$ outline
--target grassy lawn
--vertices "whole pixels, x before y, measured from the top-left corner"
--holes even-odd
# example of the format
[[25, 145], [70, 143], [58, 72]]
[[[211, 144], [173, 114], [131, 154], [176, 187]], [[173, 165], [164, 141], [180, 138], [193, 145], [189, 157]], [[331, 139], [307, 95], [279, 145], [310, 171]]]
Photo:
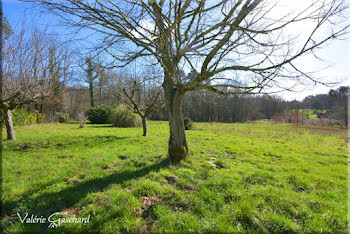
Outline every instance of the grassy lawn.
[[308, 109], [304, 109], [299, 110], [300, 113], [304, 113], [303, 112], [307, 115], [309, 119], [317, 119], [317, 113], [320, 113], [325, 114], [326, 112], [326, 110], [309, 109]]
[[[253, 231], [274, 232], [292, 231], [297, 232], [344, 231], [347, 226], [347, 147], [345, 130], [309, 127], [261, 122], [229, 124], [219, 123], [196, 123], [197, 130], [186, 131], [190, 150], [188, 160], [175, 164], [167, 161], [168, 122], [149, 121], [149, 136], [142, 138], [142, 128], [113, 128], [106, 125], [88, 125], [80, 130], [77, 124], [47, 124], [16, 127], [17, 142], [3, 141], [3, 197], [5, 212], [4, 226], [6, 231], [12, 232], [29, 231], [89, 232], [93, 231], [108, 232], [247, 232]], [[60, 212], [61, 217], [90, 217], [90, 222], [86, 224], [63, 223], [56, 229], [48, 229], [48, 224], [21, 224], [17, 212], [23, 217], [27, 213], [46, 217], [56, 212]]]

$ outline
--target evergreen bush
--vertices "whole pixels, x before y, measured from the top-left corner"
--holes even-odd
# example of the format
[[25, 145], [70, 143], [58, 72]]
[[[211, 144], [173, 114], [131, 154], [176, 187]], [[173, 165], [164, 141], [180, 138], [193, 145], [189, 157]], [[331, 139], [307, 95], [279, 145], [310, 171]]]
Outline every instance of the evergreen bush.
[[109, 106], [99, 106], [95, 107], [91, 107], [87, 109], [85, 113], [89, 121], [93, 124], [104, 124], [108, 123], [108, 118], [110, 114], [111, 110]]

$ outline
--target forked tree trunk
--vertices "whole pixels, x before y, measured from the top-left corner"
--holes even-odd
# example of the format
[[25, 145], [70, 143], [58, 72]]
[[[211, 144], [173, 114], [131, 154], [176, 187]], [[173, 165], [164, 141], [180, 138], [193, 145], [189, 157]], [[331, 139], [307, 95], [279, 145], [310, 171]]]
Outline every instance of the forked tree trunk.
[[169, 116], [170, 134], [168, 149], [168, 154], [171, 159], [179, 160], [186, 157], [188, 153], [188, 148], [186, 140], [184, 123], [181, 108], [181, 104], [183, 93], [179, 91], [175, 88], [164, 87], [165, 92], [166, 104]]
[[7, 109], [8, 110], [4, 110], [3, 114], [5, 122], [7, 133], [7, 139], [10, 140], [16, 140], [14, 129], [13, 125], [12, 118], [11, 110]]
[[143, 131], [143, 136], [147, 136], [147, 122], [146, 117], [142, 117], [142, 121]]

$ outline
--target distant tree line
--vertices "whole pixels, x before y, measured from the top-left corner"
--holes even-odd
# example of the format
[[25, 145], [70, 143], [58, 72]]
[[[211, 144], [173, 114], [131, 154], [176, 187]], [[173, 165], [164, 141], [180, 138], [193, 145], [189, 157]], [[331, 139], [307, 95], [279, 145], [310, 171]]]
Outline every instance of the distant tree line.
[[[184, 116], [190, 118], [195, 121], [201, 121], [208, 122], [212, 121], [223, 122], [242, 122], [263, 119], [272, 119], [276, 118], [283, 119], [287, 122], [301, 122], [302, 115], [305, 115], [306, 110], [315, 112], [318, 118], [322, 117], [342, 121], [347, 127], [348, 123], [347, 100], [349, 92], [349, 87], [343, 86], [336, 89], [332, 89], [326, 94], [309, 95], [301, 101], [294, 100], [292, 101], [286, 101], [279, 97], [267, 95], [229, 95], [225, 96], [210, 92], [205, 90], [201, 90], [189, 93], [185, 96], [182, 106]], [[161, 120], [167, 120], [166, 109], [160, 109], [152, 115], [152, 119]], [[308, 118], [307, 115], [302, 118]]]
[[[204, 90], [200, 90], [185, 94], [182, 104], [182, 108], [184, 116], [198, 122], [208, 122], [212, 121], [221, 122], [239, 122], [252, 121], [262, 119], [267, 119], [282, 120], [286, 122], [304, 123], [303, 120], [308, 118], [306, 111], [313, 112], [316, 117], [337, 120], [347, 126], [348, 122], [347, 111], [347, 107], [348, 87], [343, 86], [336, 89], [332, 89], [326, 94], [309, 95], [301, 101], [294, 100], [292, 101], [286, 101], [277, 96], [263, 95], [221, 95]], [[72, 117], [77, 118], [79, 111], [88, 108], [90, 105], [89, 88], [82, 86], [78, 87], [68, 87], [66, 90], [65, 106]], [[94, 99], [101, 100], [101, 104], [108, 105], [125, 103], [126, 101], [121, 90], [116, 87], [110, 85], [106, 85], [103, 90], [102, 97], [99, 93]], [[168, 120], [167, 112], [164, 105], [158, 105], [156, 110], [148, 117], [153, 120]]]
[[[286, 122], [303, 123], [303, 119], [309, 119], [305, 111], [314, 112], [315, 118], [325, 118], [340, 121], [342, 124], [347, 126], [348, 122], [347, 109], [348, 87], [343, 86], [336, 89], [332, 89], [326, 94], [309, 95], [301, 101], [294, 100], [290, 101], [283, 100], [281, 97], [268, 95], [221, 95], [205, 90], [194, 91], [186, 94], [182, 103], [182, 110], [185, 117], [197, 122], [243, 122], [264, 119], [272, 119]], [[91, 88], [84, 85], [67, 86], [64, 90], [62, 105], [64, 111], [70, 114], [71, 118], [78, 120], [79, 113], [85, 110], [91, 106]], [[122, 104], [130, 105], [130, 101], [124, 96], [123, 92], [118, 85], [106, 85], [102, 87], [96, 86], [95, 91], [94, 102], [100, 105], [115, 105]], [[149, 119], [156, 120], [168, 120], [167, 112], [164, 105], [157, 105], [155, 110], [149, 115]], [[40, 111], [49, 116], [54, 116], [53, 110], [50, 103], [42, 104]], [[152, 88], [154, 90], [146, 90], [147, 93], [155, 92], [154, 96], [158, 94], [159, 90]], [[35, 110], [35, 105], [29, 105], [28, 109]]]
[[[224, 96], [204, 90], [198, 90], [185, 95], [182, 105], [182, 109], [185, 117], [187, 117], [195, 121], [206, 122], [214, 121], [219, 122], [243, 122], [251, 120], [266, 119], [270, 119], [274, 113], [282, 113], [288, 104], [288, 102], [283, 101], [281, 98], [267, 95], [259, 96], [235, 95], [230, 95]], [[152, 117], [153, 119], [166, 120], [167, 118], [165, 109], [161, 109], [154, 113]]]

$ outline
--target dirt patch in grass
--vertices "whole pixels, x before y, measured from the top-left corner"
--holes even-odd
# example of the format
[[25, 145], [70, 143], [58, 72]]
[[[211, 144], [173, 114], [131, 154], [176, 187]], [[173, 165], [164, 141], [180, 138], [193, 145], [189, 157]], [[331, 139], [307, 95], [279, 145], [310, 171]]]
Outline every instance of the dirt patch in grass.
[[117, 172], [117, 169], [110, 165], [108, 165], [106, 169], [107, 171], [112, 172]]
[[128, 157], [124, 155], [119, 155], [118, 158], [120, 158], [122, 160], [126, 160]]
[[82, 181], [81, 179], [76, 177], [71, 177], [73, 178], [65, 178], [65, 182], [69, 184], [73, 184], [73, 185], [77, 184]]
[[78, 206], [72, 209], [66, 209], [60, 212], [60, 215], [64, 217], [70, 217], [76, 215], [78, 215], [79, 211], [83, 209], [83, 207], [82, 206]]
[[166, 176], [166, 178], [169, 184], [175, 184], [179, 179], [179, 177], [175, 176]]
[[146, 212], [156, 204], [161, 202], [163, 200], [159, 197], [155, 196], [149, 197], [144, 196], [140, 198], [143, 200], [143, 206], [141, 208], [139, 212], [141, 215]]
[[154, 206], [162, 202], [162, 198], [158, 196], [156, 196], [148, 197], [144, 196], [140, 198], [143, 200], [143, 204], [142, 206], [137, 213], [137, 215], [139, 215], [143, 217], [147, 222], [147, 226], [146, 226], [145, 230], [142, 231], [142, 233], [150, 233], [151, 230], [154, 223], [155, 221], [153, 216], [152, 218], [152, 211]]

